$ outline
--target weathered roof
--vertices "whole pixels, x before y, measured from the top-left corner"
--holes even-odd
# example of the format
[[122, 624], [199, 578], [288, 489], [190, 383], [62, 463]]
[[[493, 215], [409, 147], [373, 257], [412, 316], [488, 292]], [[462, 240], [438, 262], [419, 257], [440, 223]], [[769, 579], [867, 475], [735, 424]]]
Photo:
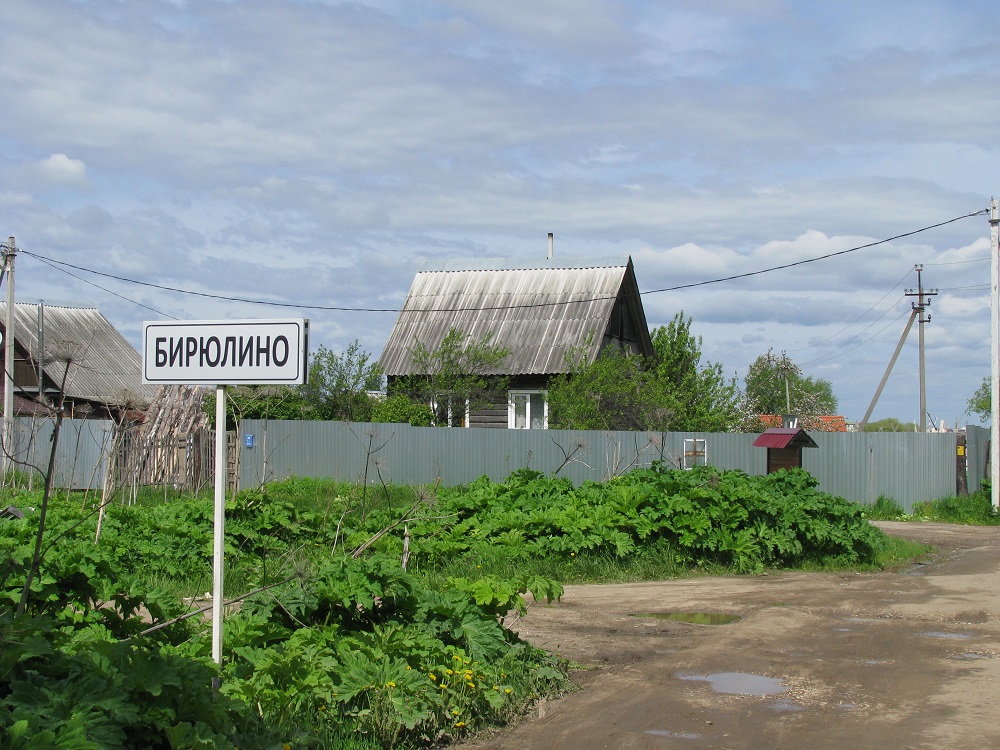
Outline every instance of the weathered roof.
[[755, 447], [775, 448], [818, 447], [811, 437], [803, 430], [798, 428], [768, 428], [751, 444]]
[[[145, 407], [152, 398], [155, 387], [141, 382], [141, 356], [96, 308], [63, 306], [44, 304], [43, 369], [47, 377], [57, 385], [62, 384], [67, 360], [71, 363], [66, 378], [65, 393], [67, 397], [118, 406]], [[14, 303], [14, 338], [20, 348], [26, 351], [33, 362], [38, 362], [38, 304]], [[6, 320], [6, 303], [0, 303], [0, 329], [4, 328]]]
[[566, 354], [584, 345], [591, 361], [599, 353], [615, 303], [627, 305], [636, 327], [648, 343], [648, 331], [629, 256], [589, 258], [441, 260], [425, 263], [417, 273], [379, 362], [388, 377], [413, 373], [412, 350], [418, 341], [433, 352], [453, 327], [475, 342], [492, 333], [491, 342], [511, 351], [504, 363], [494, 374], [552, 374], [566, 371]]

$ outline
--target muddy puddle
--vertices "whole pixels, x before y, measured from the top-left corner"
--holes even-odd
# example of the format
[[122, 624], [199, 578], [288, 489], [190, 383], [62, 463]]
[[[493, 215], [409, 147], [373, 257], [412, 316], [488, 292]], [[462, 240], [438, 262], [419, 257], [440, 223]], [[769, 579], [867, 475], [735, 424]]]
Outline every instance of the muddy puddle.
[[706, 612], [651, 612], [647, 613], [633, 613], [632, 617], [659, 619], [701, 625], [721, 625], [735, 623], [742, 619], [740, 615]]
[[726, 672], [703, 675], [677, 675], [681, 680], [700, 681], [709, 682], [715, 692], [727, 694], [762, 696], [778, 694], [785, 691], [786, 687], [781, 680], [751, 673]]

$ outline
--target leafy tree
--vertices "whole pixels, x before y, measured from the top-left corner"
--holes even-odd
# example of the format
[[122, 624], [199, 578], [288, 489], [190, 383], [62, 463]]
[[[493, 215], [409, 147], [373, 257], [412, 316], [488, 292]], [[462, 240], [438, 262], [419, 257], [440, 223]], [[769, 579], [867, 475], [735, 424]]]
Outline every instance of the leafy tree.
[[373, 401], [370, 418], [371, 423], [401, 423], [416, 426], [433, 426], [433, 412], [427, 404], [416, 402], [404, 394], [398, 392], [383, 399]]
[[[291, 420], [315, 418], [309, 415], [310, 411], [298, 388], [286, 385], [236, 385], [227, 387], [226, 400], [227, 429], [234, 429], [241, 419], [275, 420]], [[203, 405], [205, 412], [214, 418], [216, 406], [216, 398], [214, 389], [204, 398]]]
[[366, 392], [381, 389], [382, 373], [377, 362], [370, 362], [370, 355], [362, 350], [359, 341], [355, 340], [343, 354], [339, 355], [321, 345], [311, 358], [308, 382], [299, 389], [306, 406], [314, 412], [309, 418], [344, 421], [366, 421], [370, 418], [373, 404]]
[[903, 422], [895, 418], [887, 418], [868, 423], [865, 427], [865, 432], [913, 432], [915, 428], [914, 424]]
[[829, 381], [805, 376], [800, 368], [783, 351], [779, 357], [769, 350], [760, 356], [749, 366], [745, 380], [743, 412], [741, 425], [744, 430], [754, 431], [763, 427], [759, 418], [761, 414], [779, 414], [790, 413], [796, 415], [803, 426], [808, 426], [812, 417], [836, 413], [837, 401], [832, 392], [832, 386]]
[[451, 328], [438, 348], [432, 350], [418, 339], [411, 350], [414, 374], [399, 379], [394, 389], [420, 403], [431, 404], [434, 409], [434, 426], [453, 424], [455, 412], [464, 414], [467, 403], [472, 409], [479, 405], [494, 403], [506, 390], [507, 378], [496, 375], [510, 351], [492, 342], [493, 334], [489, 332], [476, 340], [455, 328]]
[[985, 422], [991, 420], [992, 414], [991, 385], [991, 377], [987, 375], [967, 403], [967, 412], [979, 416], [981, 420]]
[[725, 431], [733, 428], [739, 418], [739, 396], [735, 381], [726, 382], [720, 365], [709, 362], [702, 365], [701, 338], [691, 335], [691, 320], [680, 311], [668, 325], [652, 330], [653, 356], [647, 359], [607, 349], [594, 363], [583, 362], [581, 350], [573, 353], [570, 372], [555, 379], [549, 386], [550, 424], [563, 428], [592, 429], [698, 431]]
[[613, 349], [608, 349], [592, 363], [585, 363], [581, 352], [574, 352], [571, 370], [552, 379], [548, 386], [549, 420], [551, 426], [562, 429], [605, 430], [668, 430], [671, 414], [664, 392], [651, 372], [645, 369], [642, 358]]
[[663, 394], [664, 402], [660, 407], [670, 411], [669, 429], [676, 431], [728, 431], [737, 424], [739, 417], [739, 393], [734, 379], [727, 381], [719, 364], [707, 362], [702, 366], [702, 339], [691, 334], [691, 318], [680, 311], [667, 326], [655, 328], [651, 333], [653, 352], [649, 367]]

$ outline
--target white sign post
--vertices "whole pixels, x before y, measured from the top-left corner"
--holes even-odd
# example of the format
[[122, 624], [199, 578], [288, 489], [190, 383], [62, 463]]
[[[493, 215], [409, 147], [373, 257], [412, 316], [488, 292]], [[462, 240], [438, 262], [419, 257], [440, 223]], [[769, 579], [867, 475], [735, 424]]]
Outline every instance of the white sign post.
[[215, 663], [222, 664], [224, 535], [226, 475], [227, 471], [226, 384], [304, 384], [307, 378], [308, 338], [308, 321], [304, 319], [273, 320], [145, 322], [143, 326], [143, 383], [159, 384], [216, 385], [215, 495], [213, 555], [213, 615], [212, 653]]

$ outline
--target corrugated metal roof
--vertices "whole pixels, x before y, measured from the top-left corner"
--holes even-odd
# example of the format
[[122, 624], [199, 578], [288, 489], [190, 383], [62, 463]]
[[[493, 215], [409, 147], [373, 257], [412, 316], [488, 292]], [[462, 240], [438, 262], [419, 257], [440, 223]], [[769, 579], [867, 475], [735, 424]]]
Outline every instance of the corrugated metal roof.
[[[65, 392], [68, 397], [109, 404], [143, 407], [149, 404], [155, 387], [141, 382], [141, 356], [96, 308], [59, 306], [45, 304], [44, 308], [43, 367], [46, 375], [56, 384], [62, 383], [67, 359], [70, 365], [66, 380]], [[33, 361], [38, 362], [38, 338], [37, 334], [38, 304], [16, 303], [14, 307], [14, 338], [18, 345], [27, 351]], [[6, 303], [0, 303], [0, 329], [6, 321]]]
[[[411, 351], [418, 341], [432, 351], [437, 349], [451, 328], [455, 328], [475, 342], [492, 333], [492, 342], [511, 351], [502, 368], [491, 374], [552, 374], [566, 371], [566, 355], [575, 348], [587, 345], [591, 360], [598, 353], [616, 300], [627, 279], [632, 288], [635, 284], [628, 256], [609, 258], [561, 258], [542, 261], [530, 260], [490, 259], [437, 261], [425, 264], [415, 276], [407, 298], [380, 359], [381, 368], [389, 376], [409, 374], [413, 365]], [[625, 290], [634, 294], [641, 314], [637, 288]], [[644, 315], [639, 325], [645, 330]]]
[[796, 428], [768, 428], [752, 443], [754, 447], [776, 448], [801, 447], [818, 447], [812, 439], [804, 430]]

